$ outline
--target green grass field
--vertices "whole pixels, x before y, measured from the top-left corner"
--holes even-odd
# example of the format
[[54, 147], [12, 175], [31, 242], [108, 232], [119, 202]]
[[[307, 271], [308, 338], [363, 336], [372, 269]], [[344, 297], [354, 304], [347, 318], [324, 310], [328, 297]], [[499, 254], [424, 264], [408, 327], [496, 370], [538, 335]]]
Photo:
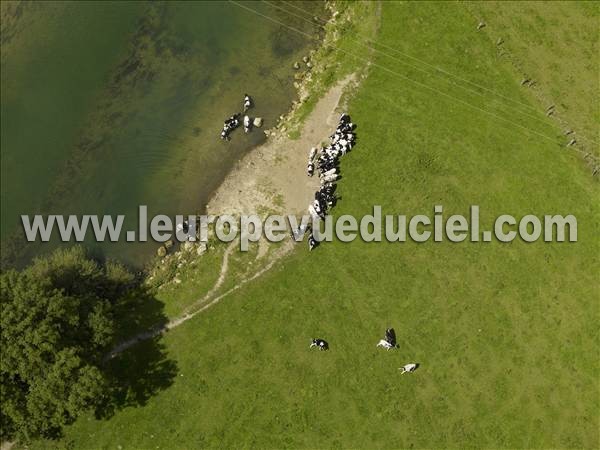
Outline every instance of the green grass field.
[[[377, 48], [386, 54], [369, 52], [349, 40], [344, 47], [374, 62], [348, 109], [358, 127], [359, 145], [341, 161], [343, 173], [335, 215], [370, 213], [373, 204], [382, 205], [384, 214], [431, 214], [435, 204], [443, 204], [445, 214], [468, 214], [469, 205], [480, 205], [482, 229], [490, 228], [498, 214], [574, 214], [578, 220], [578, 243], [374, 243], [326, 243], [310, 255], [303, 245], [275, 269], [167, 335], [159, 343], [170, 363], [171, 380], [162, 380], [161, 362], [150, 373], [136, 374], [134, 361], [144, 357], [145, 344], [135, 347], [116, 361], [117, 368], [154, 385], [151, 395], [144, 396], [144, 385], [129, 392], [142, 398], [103, 421], [85, 417], [69, 428], [63, 441], [36, 443], [40, 447], [109, 448], [440, 448], [599, 448], [599, 313], [600, 197], [597, 184], [578, 155], [564, 148], [559, 124], [544, 115], [544, 107], [520, 82], [520, 75], [497, 54], [496, 43], [477, 28], [477, 21], [463, 3], [383, 2]], [[588, 89], [584, 108], [570, 118], [584, 129], [595, 128], [597, 140], [598, 122], [584, 111], [598, 112], [598, 60], [572, 73]], [[597, 33], [591, 41], [589, 34], [573, 33], [570, 45], [598, 55], [598, 5], [572, 3], [568, 8], [571, 19]], [[501, 5], [486, 11], [487, 33], [493, 32], [497, 16], [507, 36], [525, 33], [516, 5]], [[561, 24], [556, 8], [566, 8], [565, 4], [530, 4], [539, 17], [552, 17], [553, 26], [538, 27], [535, 32], [552, 34]], [[386, 352], [374, 346], [388, 325], [396, 328], [400, 349]], [[433, 72], [429, 64], [495, 91], [498, 95]], [[307, 351], [310, 337], [325, 337], [331, 344], [330, 352]], [[178, 311], [183, 299], [170, 291], [162, 297], [168, 311]], [[399, 376], [398, 367], [413, 361], [422, 365], [413, 375]], [[551, 66], [552, 49], [539, 53], [538, 66]], [[560, 63], [555, 70], [572, 71], [573, 66]], [[540, 84], [552, 96], [554, 86]]]

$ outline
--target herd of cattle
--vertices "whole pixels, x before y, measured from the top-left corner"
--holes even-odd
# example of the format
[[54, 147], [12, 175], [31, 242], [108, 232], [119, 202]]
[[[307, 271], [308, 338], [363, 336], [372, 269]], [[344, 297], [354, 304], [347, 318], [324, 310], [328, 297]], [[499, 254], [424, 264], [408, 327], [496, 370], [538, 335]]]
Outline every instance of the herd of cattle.
[[[325, 219], [328, 212], [335, 204], [337, 199], [335, 194], [336, 188], [335, 182], [340, 178], [340, 171], [339, 164], [340, 158], [352, 149], [356, 142], [355, 125], [348, 114], [342, 113], [336, 131], [330, 136], [331, 144], [318, 150], [314, 147], [310, 150], [307, 167], [307, 173], [311, 178], [317, 170], [320, 180], [320, 188], [315, 194], [314, 201], [308, 206], [308, 212], [314, 220]], [[242, 113], [237, 113], [225, 120], [221, 134], [221, 139], [229, 141], [231, 132], [243, 124], [245, 133], [249, 132], [253, 124], [251, 119], [247, 114], [242, 118]], [[310, 231], [310, 235], [308, 239], [309, 250], [314, 249], [320, 242], [315, 239], [311, 226], [301, 227], [293, 233], [295, 237]], [[245, 93], [243, 103], [244, 113], [253, 106], [253, 99]]]
[[[336, 186], [335, 182], [340, 178], [340, 158], [352, 149], [356, 142], [355, 125], [348, 114], [342, 113], [338, 125], [334, 133], [330, 137], [331, 143], [319, 151], [313, 147], [309, 152], [307, 167], [307, 176], [312, 177], [316, 169], [320, 179], [320, 188], [315, 194], [315, 199], [308, 207], [308, 212], [314, 220], [324, 219], [331, 208], [335, 205], [337, 198], [335, 194]], [[396, 336], [394, 328], [388, 328], [385, 333], [385, 337], [378, 342], [377, 346], [389, 350], [397, 347]], [[329, 344], [325, 339], [316, 338], [311, 341], [309, 348], [315, 347], [323, 351], [329, 350]], [[402, 374], [413, 372], [418, 368], [419, 364], [415, 363], [409, 363], [400, 368]], [[311, 232], [308, 240], [309, 250], [314, 249], [319, 243]], [[307, 231], [300, 228], [295, 234]]]
[[[342, 113], [335, 131], [330, 137], [330, 144], [319, 150], [313, 147], [310, 151], [307, 166], [307, 176], [312, 177], [316, 170], [320, 179], [320, 189], [316, 191], [314, 200], [308, 207], [308, 212], [314, 220], [324, 220], [331, 208], [335, 205], [337, 198], [335, 194], [336, 186], [335, 182], [340, 179], [340, 158], [352, 149], [356, 142], [355, 125], [348, 114]], [[253, 121], [246, 114], [241, 122], [241, 113], [236, 113], [225, 121], [221, 135], [222, 140], [230, 140], [229, 134], [243, 123], [245, 132], [249, 132]], [[397, 347], [395, 330], [389, 327], [385, 333], [385, 337], [378, 342], [377, 346], [389, 350]], [[320, 243], [315, 238], [310, 225], [305, 228], [301, 225], [299, 229], [294, 231], [294, 236], [311, 231], [308, 240], [309, 250], [313, 249]], [[329, 350], [328, 342], [320, 338], [314, 338], [311, 343], [309, 348], [316, 347], [321, 351]], [[402, 374], [412, 372], [418, 368], [419, 364], [415, 363], [409, 363], [400, 368]], [[253, 105], [251, 97], [246, 93], [243, 101], [244, 113]]]
[[[352, 149], [356, 142], [355, 125], [348, 114], [342, 113], [335, 131], [330, 137], [330, 145], [319, 149], [313, 147], [310, 151], [307, 166], [307, 175], [310, 177], [314, 176], [316, 170], [320, 179], [320, 189], [316, 191], [314, 200], [308, 207], [308, 212], [314, 220], [325, 219], [330, 209], [335, 205], [337, 198], [335, 194], [336, 186], [335, 182], [340, 179], [340, 158]], [[251, 130], [251, 120], [248, 115], [244, 115], [243, 122], [240, 119], [242, 113], [237, 113], [226, 120], [220, 137], [225, 140], [230, 140], [229, 134], [243, 123], [245, 133]], [[378, 342], [377, 346], [389, 350], [397, 347], [395, 330], [389, 327], [385, 333], [385, 337]], [[313, 249], [320, 243], [315, 238], [311, 228], [305, 228], [301, 227], [293, 235], [302, 234], [310, 230], [310, 235], [308, 239], [309, 250]], [[320, 338], [314, 338], [311, 343], [309, 348], [315, 347], [324, 351], [329, 349], [328, 342]], [[419, 365], [415, 363], [409, 363], [400, 368], [401, 373], [410, 373], [417, 369]], [[245, 93], [243, 105], [245, 113], [253, 104], [251, 97]]]
[[[252, 126], [252, 122], [249, 116], [245, 115], [243, 119], [243, 122], [240, 120], [242, 113], [236, 113], [224, 121], [224, 125], [221, 134], [221, 139], [229, 141], [231, 132], [237, 128], [243, 123], [245, 133], [248, 133]], [[243, 109], [244, 114], [253, 104], [252, 98], [248, 94], [244, 94]]]
[[[335, 194], [336, 186], [335, 182], [340, 178], [340, 169], [339, 165], [340, 157], [344, 155], [352, 149], [356, 142], [355, 125], [348, 114], [343, 113], [340, 117], [338, 126], [335, 131], [330, 137], [330, 145], [324, 147], [319, 151], [313, 147], [310, 151], [307, 166], [307, 175], [311, 178], [314, 174], [316, 169], [320, 179], [320, 188], [315, 194], [314, 200], [308, 207], [308, 212], [314, 220], [324, 219], [330, 209], [335, 205], [337, 198]], [[308, 240], [309, 250], [314, 249], [319, 243], [311, 232]]]
[[[392, 327], [385, 330], [385, 337], [379, 341], [376, 347], [382, 347], [388, 350], [399, 347], [397, 344], [395, 331]], [[328, 342], [320, 338], [316, 338], [311, 341], [309, 348], [316, 347], [320, 350], [323, 351], [329, 350], [329, 346]], [[413, 372], [419, 367], [419, 363], [409, 363], [400, 368], [402, 374], [407, 373]]]

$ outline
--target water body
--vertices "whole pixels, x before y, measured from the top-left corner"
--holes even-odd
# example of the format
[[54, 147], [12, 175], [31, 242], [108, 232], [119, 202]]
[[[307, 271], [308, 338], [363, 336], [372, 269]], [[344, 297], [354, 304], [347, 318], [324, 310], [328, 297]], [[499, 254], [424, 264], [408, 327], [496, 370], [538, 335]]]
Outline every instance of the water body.
[[[246, 135], [238, 129], [227, 144], [218, 139], [223, 119], [242, 109], [243, 94], [248, 91], [257, 103], [251, 115], [264, 117], [264, 129], [273, 126], [280, 114], [288, 110], [294, 95], [292, 66], [316, 41], [228, 2], [64, 2], [2, 3], [1, 57], [1, 232], [3, 262], [17, 266], [62, 244], [55, 238], [52, 243], [25, 243], [20, 222], [20, 214], [126, 214], [125, 229], [137, 229], [137, 205], [148, 205], [150, 214], [190, 214], [201, 212], [209, 197], [236, 160], [265, 138], [260, 129]], [[156, 251], [157, 243], [126, 243], [124, 235], [120, 243], [85, 242], [98, 255], [119, 259], [139, 267]], [[262, 2], [250, 2], [243, 5], [314, 36], [320, 30]], [[324, 15], [323, 3], [309, 2], [302, 4], [311, 15]]]

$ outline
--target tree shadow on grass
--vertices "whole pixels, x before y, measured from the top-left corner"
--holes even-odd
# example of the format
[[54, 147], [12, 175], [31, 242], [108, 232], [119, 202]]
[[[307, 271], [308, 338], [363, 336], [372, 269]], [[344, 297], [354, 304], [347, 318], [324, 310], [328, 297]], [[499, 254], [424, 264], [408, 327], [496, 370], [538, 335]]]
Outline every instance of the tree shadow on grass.
[[128, 407], [137, 407], [146, 405], [149, 399], [161, 391], [171, 386], [178, 371], [176, 362], [168, 358], [165, 351], [164, 344], [160, 342], [161, 335], [137, 344], [114, 358], [107, 363], [107, 373], [112, 383], [110, 399], [97, 414], [97, 418], [108, 418], [113, 415], [115, 411]]
[[[142, 340], [105, 362], [105, 371], [110, 383], [110, 391], [104, 404], [96, 412], [96, 417], [100, 419], [108, 419], [117, 411], [124, 408], [144, 406], [151, 397], [171, 386], [178, 371], [177, 363], [168, 357], [168, 353], [162, 340], [163, 336], [159, 334], [151, 338]], [[142, 287], [137, 287], [121, 301], [116, 309], [117, 335], [117, 343], [132, 337], [139, 333], [164, 325], [168, 320], [164, 313], [164, 304], [155, 298], [149, 291]]]

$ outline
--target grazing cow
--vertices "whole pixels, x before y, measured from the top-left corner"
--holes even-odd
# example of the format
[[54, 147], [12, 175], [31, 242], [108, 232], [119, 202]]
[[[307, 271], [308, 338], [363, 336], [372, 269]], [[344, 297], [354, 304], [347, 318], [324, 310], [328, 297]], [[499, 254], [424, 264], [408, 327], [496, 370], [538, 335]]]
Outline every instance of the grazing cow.
[[415, 363], [409, 363], [398, 369], [402, 371], [401, 374], [414, 372], [419, 366], [419, 364]]
[[311, 251], [319, 245], [319, 241], [316, 240], [312, 234], [311, 235], [308, 239], [309, 252], [310, 251]]
[[244, 108], [244, 112], [245, 112], [251, 107], [253, 102], [251, 97], [247, 94], [244, 94], [244, 100], [243, 104]]
[[310, 224], [306, 224], [306, 225], [301, 223], [298, 227], [297, 229], [292, 231], [292, 238], [296, 241], [300, 241], [304, 235], [307, 231], [311, 230], [311, 226]]
[[307, 175], [310, 177], [312, 177], [314, 173], [314, 165], [312, 161], [309, 161], [307, 165]]
[[393, 328], [387, 328], [385, 334], [385, 338], [380, 340], [377, 345], [377, 347], [382, 347], [386, 349], [387, 350], [394, 348], [397, 346], [396, 341], [396, 337], [395, 332]]
[[320, 217], [313, 204], [310, 204], [308, 208], [308, 211], [311, 216], [312, 219], [315, 220], [319, 219]]
[[309, 347], [310, 348], [317, 346], [320, 349], [318, 350], [325, 351], [329, 349], [329, 345], [326, 341], [322, 339], [316, 338], [317, 339], [312, 339], [312, 341]]
[[396, 347], [397, 344], [395, 330], [392, 328], [387, 328], [385, 334], [385, 339], [392, 347]]

